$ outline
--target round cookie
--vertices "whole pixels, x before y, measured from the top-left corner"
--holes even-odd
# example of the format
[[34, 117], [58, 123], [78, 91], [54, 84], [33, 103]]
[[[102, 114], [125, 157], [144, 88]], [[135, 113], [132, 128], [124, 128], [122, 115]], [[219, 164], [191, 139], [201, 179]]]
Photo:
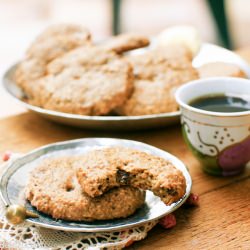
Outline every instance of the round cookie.
[[124, 218], [134, 213], [137, 209], [143, 205], [145, 197], [145, 192], [135, 188], [129, 187], [114, 188], [100, 197], [92, 198], [83, 193], [75, 175], [75, 170], [72, 166], [80, 159], [76, 157], [64, 157], [52, 159], [48, 159], [44, 161], [36, 168], [32, 171], [26, 190], [26, 197], [37, 210], [50, 215], [54, 218], [74, 221], [91, 220], [102, 220], [120, 218]]
[[127, 56], [134, 69], [134, 90], [132, 94], [123, 105], [116, 109], [116, 112], [121, 115], [135, 116], [140, 115], [158, 114], [160, 113], [173, 112], [178, 110], [178, 106], [175, 100], [174, 93], [179, 86], [188, 81], [199, 78], [197, 72], [192, 66], [192, 55], [185, 47], [177, 46], [169, 46], [161, 49], [157, 49], [145, 52], [144, 54]]
[[92, 197], [97, 197], [103, 194], [112, 188], [126, 185], [145, 190], [150, 190], [156, 195], [160, 197], [165, 204], [169, 205], [177, 201], [185, 194], [186, 186], [186, 182], [182, 172], [175, 167], [172, 163], [162, 158], [140, 151], [132, 149], [119, 147], [110, 147], [91, 151], [82, 156], [79, 160], [74, 163], [74, 167], [77, 169], [77, 177], [83, 191]]
[[29, 103], [34, 105], [53, 110], [70, 113], [86, 115], [105, 115], [117, 107], [123, 104], [130, 94], [133, 88], [133, 74], [131, 65], [115, 53], [100, 47], [90, 46], [85, 45], [71, 51], [47, 64], [42, 60], [35, 58], [31, 58], [24, 61], [20, 64], [16, 71], [16, 82], [25, 92]]
[[136, 49], [148, 46], [150, 43], [149, 39], [146, 37], [141, 35], [129, 33], [125, 34], [121, 34], [113, 37], [105, 42], [101, 46], [109, 50], [111, 50], [119, 54], [122, 53], [135, 49]]
[[38, 83], [37, 85], [36, 82], [46, 74], [46, 64], [44, 61], [36, 59], [37, 58], [29, 58], [31, 59], [26, 59], [19, 64], [15, 72], [15, 80], [18, 86], [22, 89], [26, 96], [27, 101], [34, 98], [34, 97], [37, 92]]
[[32, 94], [34, 98], [29, 100], [30, 103], [44, 108], [63, 112], [86, 115], [105, 115], [117, 107], [123, 104], [130, 94], [133, 88], [133, 74], [131, 65], [126, 61], [113, 52], [98, 47], [90, 46], [83, 46], [72, 51], [59, 58], [52, 61], [47, 67], [47, 75], [43, 78], [39, 79], [36, 83], [38, 91]]
[[91, 35], [89, 31], [84, 27], [79, 25], [69, 24], [60, 24], [56, 25], [53, 25], [44, 30], [31, 45], [27, 51], [25, 55], [29, 58], [36, 58], [44, 61], [47, 63], [73, 49], [87, 44], [91, 44]]
[[[132, 116], [145, 115], [164, 113], [177, 111], [179, 107], [175, 100], [174, 92], [177, 88], [164, 84], [168, 80], [167, 77], [165, 79], [157, 80], [154, 82], [147, 80], [136, 79], [134, 82], [134, 90], [132, 95], [125, 103], [125, 104], [116, 109], [116, 112], [122, 115]], [[178, 77], [175, 72], [171, 72], [171, 76], [170, 74], [168, 78], [174, 78], [173, 80], [174, 81], [179, 78]]]
[[20, 86], [27, 96], [28, 100], [32, 100], [36, 94], [39, 90], [40, 85], [36, 82], [47, 75], [47, 64], [54, 59], [80, 46], [86, 45], [91, 43], [91, 36], [88, 30], [82, 26], [70, 24], [60, 24], [58, 25], [54, 25], [44, 30], [31, 45], [27, 51], [25, 58], [18, 66], [15, 72], [15, 79], [16, 83]]

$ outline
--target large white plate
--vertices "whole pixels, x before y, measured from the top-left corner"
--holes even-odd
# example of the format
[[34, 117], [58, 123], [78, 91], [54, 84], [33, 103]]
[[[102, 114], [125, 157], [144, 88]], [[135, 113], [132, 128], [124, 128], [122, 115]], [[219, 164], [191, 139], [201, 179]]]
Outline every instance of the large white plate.
[[[3, 85], [5, 89], [19, 104], [36, 113], [46, 118], [59, 123], [90, 129], [107, 130], [136, 130], [162, 127], [178, 123], [180, 116], [180, 111], [175, 112], [158, 114], [137, 116], [89, 116], [72, 114], [48, 110], [35, 106], [29, 104], [23, 101], [24, 94], [16, 84], [13, 78], [16, 66], [16, 64], [5, 73], [3, 80]], [[227, 62], [237, 64], [246, 74], [250, 79], [250, 69], [246, 62], [233, 52], [211, 44], [203, 44], [199, 53], [194, 59], [193, 62], [194, 67], [198, 67], [205, 63], [217, 61]], [[139, 48], [138, 52], [142, 52], [144, 50]]]
[[[16, 204], [23, 204], [30, 210], [39, 214], [39, 218], [26, 219], [28, 221], [39, 226], [59, 230], [81, 232], [108, 232], [141, 225], [147, 222], [158, 219], [172, 212], [182, 205], [190, 194], [191, 191], [192, 181], [188, 171], [184, 164], [176, 157], [164, 151], [146, 144], [129, 140], [114, 139], [106, 138], [89, 138], [85, 139], [75, 140], [52, 144], [42, 147], [27, 154], [11, 162], [2, 175], [0, 182], [0, 195], [5, 205]], [[183, 197], [178, 201], [169, 206], [165, 205], [162, 201], [151, 192], [147, 191], [145, 204], [132, 215], [124, 219], [120, 219], [86, 222], [73, 222], [61, 220], [56, 220], [49, 216], [39, 212], [26, 201], [24, 197], [24, 190], [28, 180], [29, 174], [37, 165], [42, 159], [63, 155], [81, 154], [90, 150], [111, 146], [121, 146], [141, 150], [168, 160], [174, 164], [177, 168], [181, 170], [186, 180], [186, 191]]]

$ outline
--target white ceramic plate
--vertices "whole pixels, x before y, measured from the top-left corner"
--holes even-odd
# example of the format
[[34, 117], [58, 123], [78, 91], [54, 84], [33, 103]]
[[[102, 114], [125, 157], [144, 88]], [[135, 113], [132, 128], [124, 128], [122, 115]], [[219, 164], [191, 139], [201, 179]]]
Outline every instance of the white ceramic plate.
[[[5, 73], [3, 80], [3, 86], [8, 93], [21, 105], [34, 112], [46, 118], [54, 121], [60, 123], [73, 126], [90, 129], [107, 130], [137, 130], [162, 127], [178, 123], [180, 116], [180, 111], [175, 112], [158, 114], [137, 116], [89, 116], [72, 114], [54, 111], [45, 109], [31, 105], [23, 101], [24, 94], [16, 84], [13, 78], [16, 66], [16, 64]], [[246, 62], [233, 52], [211, 44], [203, 44], [200, 51], [193, 61], [194, 67], [198, 67], [205, 63], [217, 61], [233, 63], [238, 65], [246, 74], [250, 79], [250, 69]], [[138, 49], [139, 54], [146, 49]]]

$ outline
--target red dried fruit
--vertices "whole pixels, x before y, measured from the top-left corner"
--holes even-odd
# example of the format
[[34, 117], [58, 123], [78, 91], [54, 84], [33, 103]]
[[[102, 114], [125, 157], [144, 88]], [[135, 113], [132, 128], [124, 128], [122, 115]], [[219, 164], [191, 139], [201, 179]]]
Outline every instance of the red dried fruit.
[[2, 160], [4, 161], [8, 161], [10, 159], [12, 152], [8, 151], [4, 152], [4, 154], [2, 156]]
[[159, 223], [163, 228], [168, 229], [174, 227], [176, 224], [176, 218], [174, 214], [169, 214], [167, 215], [161, 219], [160, 219]]
[[131, 246], [134, 242], [134, 240], [130, 240], [126, 243], [125, 247], [127, 247]]
[[194, 206], [198, 206], [199, 204], [199, 196], [195, 194], [191, 193], [189, 197], [187, 199], [185, 203], [185, 205]]

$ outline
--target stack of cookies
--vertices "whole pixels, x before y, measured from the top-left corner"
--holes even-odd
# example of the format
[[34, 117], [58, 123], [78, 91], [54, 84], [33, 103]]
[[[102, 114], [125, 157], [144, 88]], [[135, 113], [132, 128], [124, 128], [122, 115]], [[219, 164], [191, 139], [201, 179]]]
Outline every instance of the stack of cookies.
[[190, 80], [198, 78], [198, 73], [192, 66], [192, 55], [186, 47], [179, 45], [155, 49], [149, 49], [143, 54], [124, 53], [137, 48], [149, 46], [149, 39], [139, 35], [123, 34], [97, 45], [92, 42], [91, 35], [86, 28], [80, 26], [63, 24], [50, 27], [41, 34], [33, 43], [27, 51], [24, 60], [18, 65], [15, 75], [16, 82], [26, 95], [25, 99], [29, 103], [46, 109], [69, 113], [85, 115], [107, 115], [111, 114], [122, 115], [140, 115], [170, 112], [179, 110], [174, 98], [174, 92], [177, 87]]
[[109, 147], [90, 151], [81, 155], [50, 158], [42, 161], [31, 173], [28, 184], [26, 188], [26, 197], [37, 210], [52, 216], [53, 218], [74, 221], [82, 221], [103, 220], [120, 218], [124, 218], [132, 214], [144, 204], [145, 196], [145, 190], [149, 190], [159, 197], [167, 206], [182, 198], [186, 190], [186, 184], [185, 179], [181, 171], [176, 168], [172, 163], [162, 158], [140, 151], [128, 148], [118, 147]]

